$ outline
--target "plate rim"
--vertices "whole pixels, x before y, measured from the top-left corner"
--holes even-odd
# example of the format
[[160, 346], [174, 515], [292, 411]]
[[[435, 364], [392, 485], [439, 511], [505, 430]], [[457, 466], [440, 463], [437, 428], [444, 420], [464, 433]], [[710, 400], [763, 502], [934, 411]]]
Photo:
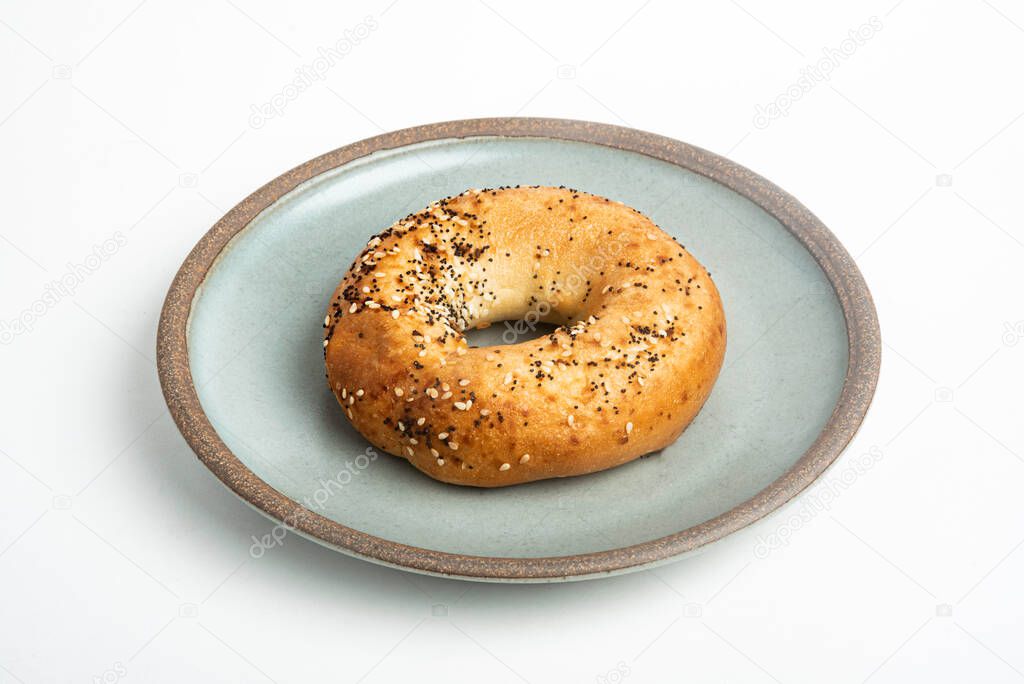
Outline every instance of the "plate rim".
[[[157, 361], [160, 384], [172, 418], [196, 456], [228, 488], [259, 511], [301, 535], [345, 553], [401, 569], [464, 579], [503, 581], [535, 581], [582, 578], [639, 569], [692, 552], [756, 522], [775, 511], [813, 483], [838, 458], [858, 430], [874, 396], [880, 368], [881, 339], [876, 311], [866, 282], [847, 250], [816, 216], [780, 187], [745, 167], [707, 150], [661, 135], [609, 124], [567, 119], [523, 117], [499, 117], [448, 121], [417, 126], [370, 137], [320, 155], [276, 177], [242, 200], [211, 227], [188, 254], [173, 279], [162, 308], [157, 332]], [[746, 501], [709, 520], [663, 537], [615, 549], [563, 556], [515, 557], [466, 555], [416, 547], [355, 530], [309, 510], [263, 481], [233, 454], [214, 429], [200, 403], [189, 365], [187, 334], [192, 304], [207, 275], [228, 243], [269, 206], [307, 180], [370, 154], [423, 142], [474, 137], [532, 137], [588, 143], [642, 154], [705, 176], [751, 201], [779, 221], [810, 253], [831, 284], [843, 312], [849, 345], [849, 362], [843, 386], [831, 416], [811, 446], [784, 474]]]

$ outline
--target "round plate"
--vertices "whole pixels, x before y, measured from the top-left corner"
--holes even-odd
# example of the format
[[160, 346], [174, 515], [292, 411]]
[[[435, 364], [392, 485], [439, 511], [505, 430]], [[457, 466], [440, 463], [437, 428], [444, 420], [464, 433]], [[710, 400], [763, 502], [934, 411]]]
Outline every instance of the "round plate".
[[[540, 581], [601, 576], [650, 566], [720, 539], [770, 513], [809, 485], [835, 460], [858, 428], [874, 392], [879, 365], [879, 337], [875, 311], [866, 285], [846, 250], [806, 208], [770, 182], [720, 156], [668, 138], [609, 125], [564, 120], [516, 118], [459, 121], [423, 126], [370, 138], [318, 157], [266, 184], [229, 212], [197, 243], [173, 281], [161, 317], [158, 340], [159, 372], [167, 403], [183, 435], [202, 461], [236, 494], [282, 525], [252, 547], [257, 556], [289, 530], [346, 553], [414, 571], [481, 580]], [[348, 424], [324, 381], [321, 322], [332, 290], [369, 236], [435, 199], [475, 188], [518, 184], [566, 185], [622, 201], [647, 215], [684, 244], [712, 273], [724, 300], [730, 343], [721, 375], [704, 409], [679, 440], [661, 452], [601, 473], [488, 490], [447, 485], [431, 480], [401, 459], [378, 453]], [[501, 326], [490, 332], [500, 342]]]

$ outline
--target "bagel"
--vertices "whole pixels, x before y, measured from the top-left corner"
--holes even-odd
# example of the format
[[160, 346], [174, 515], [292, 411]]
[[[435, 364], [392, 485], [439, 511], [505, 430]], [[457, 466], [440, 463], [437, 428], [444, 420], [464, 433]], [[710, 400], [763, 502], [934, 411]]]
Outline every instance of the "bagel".
[[[705, 403], [720, 370], [727, 341], [721, 299], [708, 271], [677, 242], [639, 212], [619, 202], [568, 188], [518, 187], [466, 191], [411, 214], [369, 240], [334, 292], [324, 322], [324, 354], [328, 383], [353, 426], [377, 448], [403, 458], [432, 478], [453, 484], [494, 487], [600, 471], [663, 448], [676, 439]], [[560, 326], [548, 335], [500, 346], [470, 347], [462, 331], [505, 321], [511, 331], [525, 331], [538, 321]]]

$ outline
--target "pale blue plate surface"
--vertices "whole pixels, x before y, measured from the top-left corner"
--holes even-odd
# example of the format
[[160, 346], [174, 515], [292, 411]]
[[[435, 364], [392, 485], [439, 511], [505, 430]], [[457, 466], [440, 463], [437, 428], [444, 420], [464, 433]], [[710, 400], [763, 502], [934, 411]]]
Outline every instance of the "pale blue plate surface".
[[[651, 157], [592, 144], [549, 139], [488, 137], [430, 142], [373, 154], [310, 180], [267, 209], [233, 240], [207, 275], [192, 308], [188, 339], [191, 368], [203, 409], [230, 450], [258, 476], [284, 494], [323, 515], [356, 530], [417, 547], [461, 554], [524, 557], [579, 554], [632, 545], [675, 533], [719, 515], [755, 495], [791, 467], [821, 432], [836, 404], [848, 365], [848, 340], [842, 311], [827, 279], [809, 253], [781, 224], [749, 200], [710, 180]], [[401, 460], [384, 454], [368, 464], [356, 458], [370, 446], [347, 422], [324, 384], [320, 328], [329, 295], [368, 236], [435, 199], [469, 188], [512, 184], [566, 185], [619, 200], [640, 210], [681, 241], [712, 273], [724, 301], [729, 337], [725, 366], [706, 407], [678, 441], [660, 453], [599, 474], [493, 490], [456, 487], [432, 481]], [[496, 327], [487, 332], [496, 340], [502, 331]]]

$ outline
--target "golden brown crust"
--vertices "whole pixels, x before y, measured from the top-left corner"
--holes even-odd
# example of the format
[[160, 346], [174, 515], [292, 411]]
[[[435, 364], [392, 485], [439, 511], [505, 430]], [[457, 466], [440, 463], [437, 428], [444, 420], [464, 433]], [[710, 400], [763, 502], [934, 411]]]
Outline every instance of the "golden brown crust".
[[[518, 187], [489, 190], [470, 190], [403, 219], [370, 240], [335, 291], [325, 321], [325, 360], [329, 384], [356, 429], [378, 448], [403, 457], [429, 476], [450, 483], [490, 487], [593, 472], [622, 464], [673, 442], [701, 408], [719, 372], [727, 342], [721, 300], [708, 272], [685, 249], [636, 210], [601, 197], [565, 188]], [[493, 322], [516, 320], [552, 322], [561, 326], [548, 336], [505, 346], [470, 348], [460, 331]]]

